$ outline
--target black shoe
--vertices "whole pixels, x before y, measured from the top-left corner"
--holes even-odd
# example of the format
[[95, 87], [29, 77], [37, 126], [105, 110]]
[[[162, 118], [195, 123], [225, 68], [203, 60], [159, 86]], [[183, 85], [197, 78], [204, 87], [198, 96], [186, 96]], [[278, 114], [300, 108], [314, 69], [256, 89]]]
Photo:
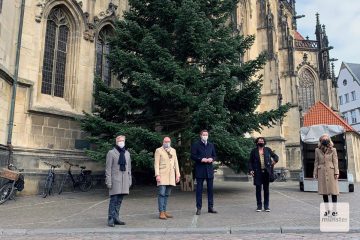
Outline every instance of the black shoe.
[[268, 208], [265, 208], [265, 212], [270, 212], [270, 208], [266, 207]]
[[196, 214], [197, 215], [201, 215], [201, 209], [197, 209]]
[[262, 210], [262, 208], [261, 207], [257, 207], [256, 212], [261, 212]]
[[114, 221], [114, 224], [117, 225], [125, 225], [126, 223], [122, 221], [118, 218], [117, 217]]
[[209, 208], [208, 211], [208, 213], [212, 213], [216, 214], [218, 212], [212, 208]]
[[113, 219], [109, 219], [111, 220], [108, 220], [108, 226], [111, 227], [115, 227], [115, 224]]

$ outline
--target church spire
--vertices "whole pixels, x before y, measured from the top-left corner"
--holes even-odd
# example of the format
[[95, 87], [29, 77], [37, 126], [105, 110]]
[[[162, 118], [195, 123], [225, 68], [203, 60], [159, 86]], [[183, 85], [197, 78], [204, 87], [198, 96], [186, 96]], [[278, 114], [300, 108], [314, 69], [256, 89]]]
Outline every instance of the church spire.
[[320, 38], [320, 37], [322, 30], [321, 26], [320, 21], [319, 13], [316, 13], [316, 29], [315, 33], [318, 41]]
[[316, 13], [316, 29], [315, 33], [316, 35], [316, 39], [318, 43], [319, 58], [319, 68], [320, 78], [323, 80], [329, 79], [331, 76], [330, 62], [329, 51], [334, 48], [330, 46], [329, 47], [329, 43], [328, 38], [326, 34], [326, 29], [325, 25], [321, 25], [320, 20], [319, 13]]

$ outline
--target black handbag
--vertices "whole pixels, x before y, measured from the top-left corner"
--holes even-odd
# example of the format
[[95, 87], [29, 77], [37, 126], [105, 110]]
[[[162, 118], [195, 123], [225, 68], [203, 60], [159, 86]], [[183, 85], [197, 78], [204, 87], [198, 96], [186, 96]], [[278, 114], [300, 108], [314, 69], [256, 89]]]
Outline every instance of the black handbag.
[[274, 182], [277, 178], [277, 176], [274, 172], [274, 171], [273, 167], [269, 168], [271, 169], [269, 175], [269, 182]]
[[24, 177], [21, 173], [18, 179], [15, 183], [15, 188], [16, 186], [17, 191], [22, 191], [24, 188], [25, 181], [24, 183]]

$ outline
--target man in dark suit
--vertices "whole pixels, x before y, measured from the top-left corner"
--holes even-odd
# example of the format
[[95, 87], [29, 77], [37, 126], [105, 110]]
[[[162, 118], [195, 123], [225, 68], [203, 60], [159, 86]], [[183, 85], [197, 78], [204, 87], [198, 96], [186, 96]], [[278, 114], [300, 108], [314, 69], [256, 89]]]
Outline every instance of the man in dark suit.
[[264, 195], [264, 209], [266, 212], [270, 212], [269, 203], [269, 190], [270, 176], [273, 170], [273, 166], [278, 162], [279, 158], [269, 147], [265, 147], [266, 143], [265, 138], [259, 136], [255, 141], [256, 147], [252, 150], [250, 154], [249, 165], [248, 164], [249, 170], [249, 174], [253, 176], [254, 184], [256, 187], [256, 195], [257, 207], [256, 211], [261, 213], [262, 209], [262, 199], [261, 195], [262, 187], [263, 185]]
[[208, 142], [208, 135], [209, 135], [207, 130], [202, 130], [200, 133], [200, 137], [201, 139], [194, 143], [191, 147], [191, 158], [195, 163], [195, 170], [196, 184], [197, 182], [196, 189], [196, 209], [197, 207], [196, 215], [200, 215], [202, 206], [202, 198], [203, 184], [206, 179], [207, 184], [208, 206], [208, 213], [217, 213], [213, 207], [214, 203], [213, 198], [213, 184], [214, 174], [213, 163], [216, 157], [216, 154], [214, 144]]

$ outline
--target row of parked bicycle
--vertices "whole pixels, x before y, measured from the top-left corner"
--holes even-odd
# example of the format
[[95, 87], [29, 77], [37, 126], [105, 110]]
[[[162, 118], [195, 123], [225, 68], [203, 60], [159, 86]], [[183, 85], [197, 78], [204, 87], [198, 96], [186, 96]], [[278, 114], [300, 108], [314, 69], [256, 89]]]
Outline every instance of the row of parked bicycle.
[[[16, 195], [16, 192], [24, 190], [24, 176], [22, 173], [25, 169], [19, 169], [11, 163], [7, 169], [3, 169], [0, 173], [0, 178], [4, 178], [5, 182], [0, 189], [0, 204], [4, 203], [9, 199], [14, 199]], [[58, 194], [61, 194], [68, 181], [71, 181], [73, 189], [78, 188], [84, 192], [89, 191], [92, 187], [92, 179], [91, 170], [86, 170], [86, 166], [81, 166], [77, 164], [73, 164], [68, 161], [64, 161], [68, 166], [66, 174], [64, 174], [63, 179], [58, 189]], [[56, 175], [55, 169], [60, 167], [60, 165], [56, 165], [46, 162], [42, 162], [49, 167], [42, 193], [42, 197], [46, 198], [49, 195], [53, 194], [54, 190]], [[72, 167], [76, 167], [80, 168], [80, 173], [75, 177], [72, 172]]]

